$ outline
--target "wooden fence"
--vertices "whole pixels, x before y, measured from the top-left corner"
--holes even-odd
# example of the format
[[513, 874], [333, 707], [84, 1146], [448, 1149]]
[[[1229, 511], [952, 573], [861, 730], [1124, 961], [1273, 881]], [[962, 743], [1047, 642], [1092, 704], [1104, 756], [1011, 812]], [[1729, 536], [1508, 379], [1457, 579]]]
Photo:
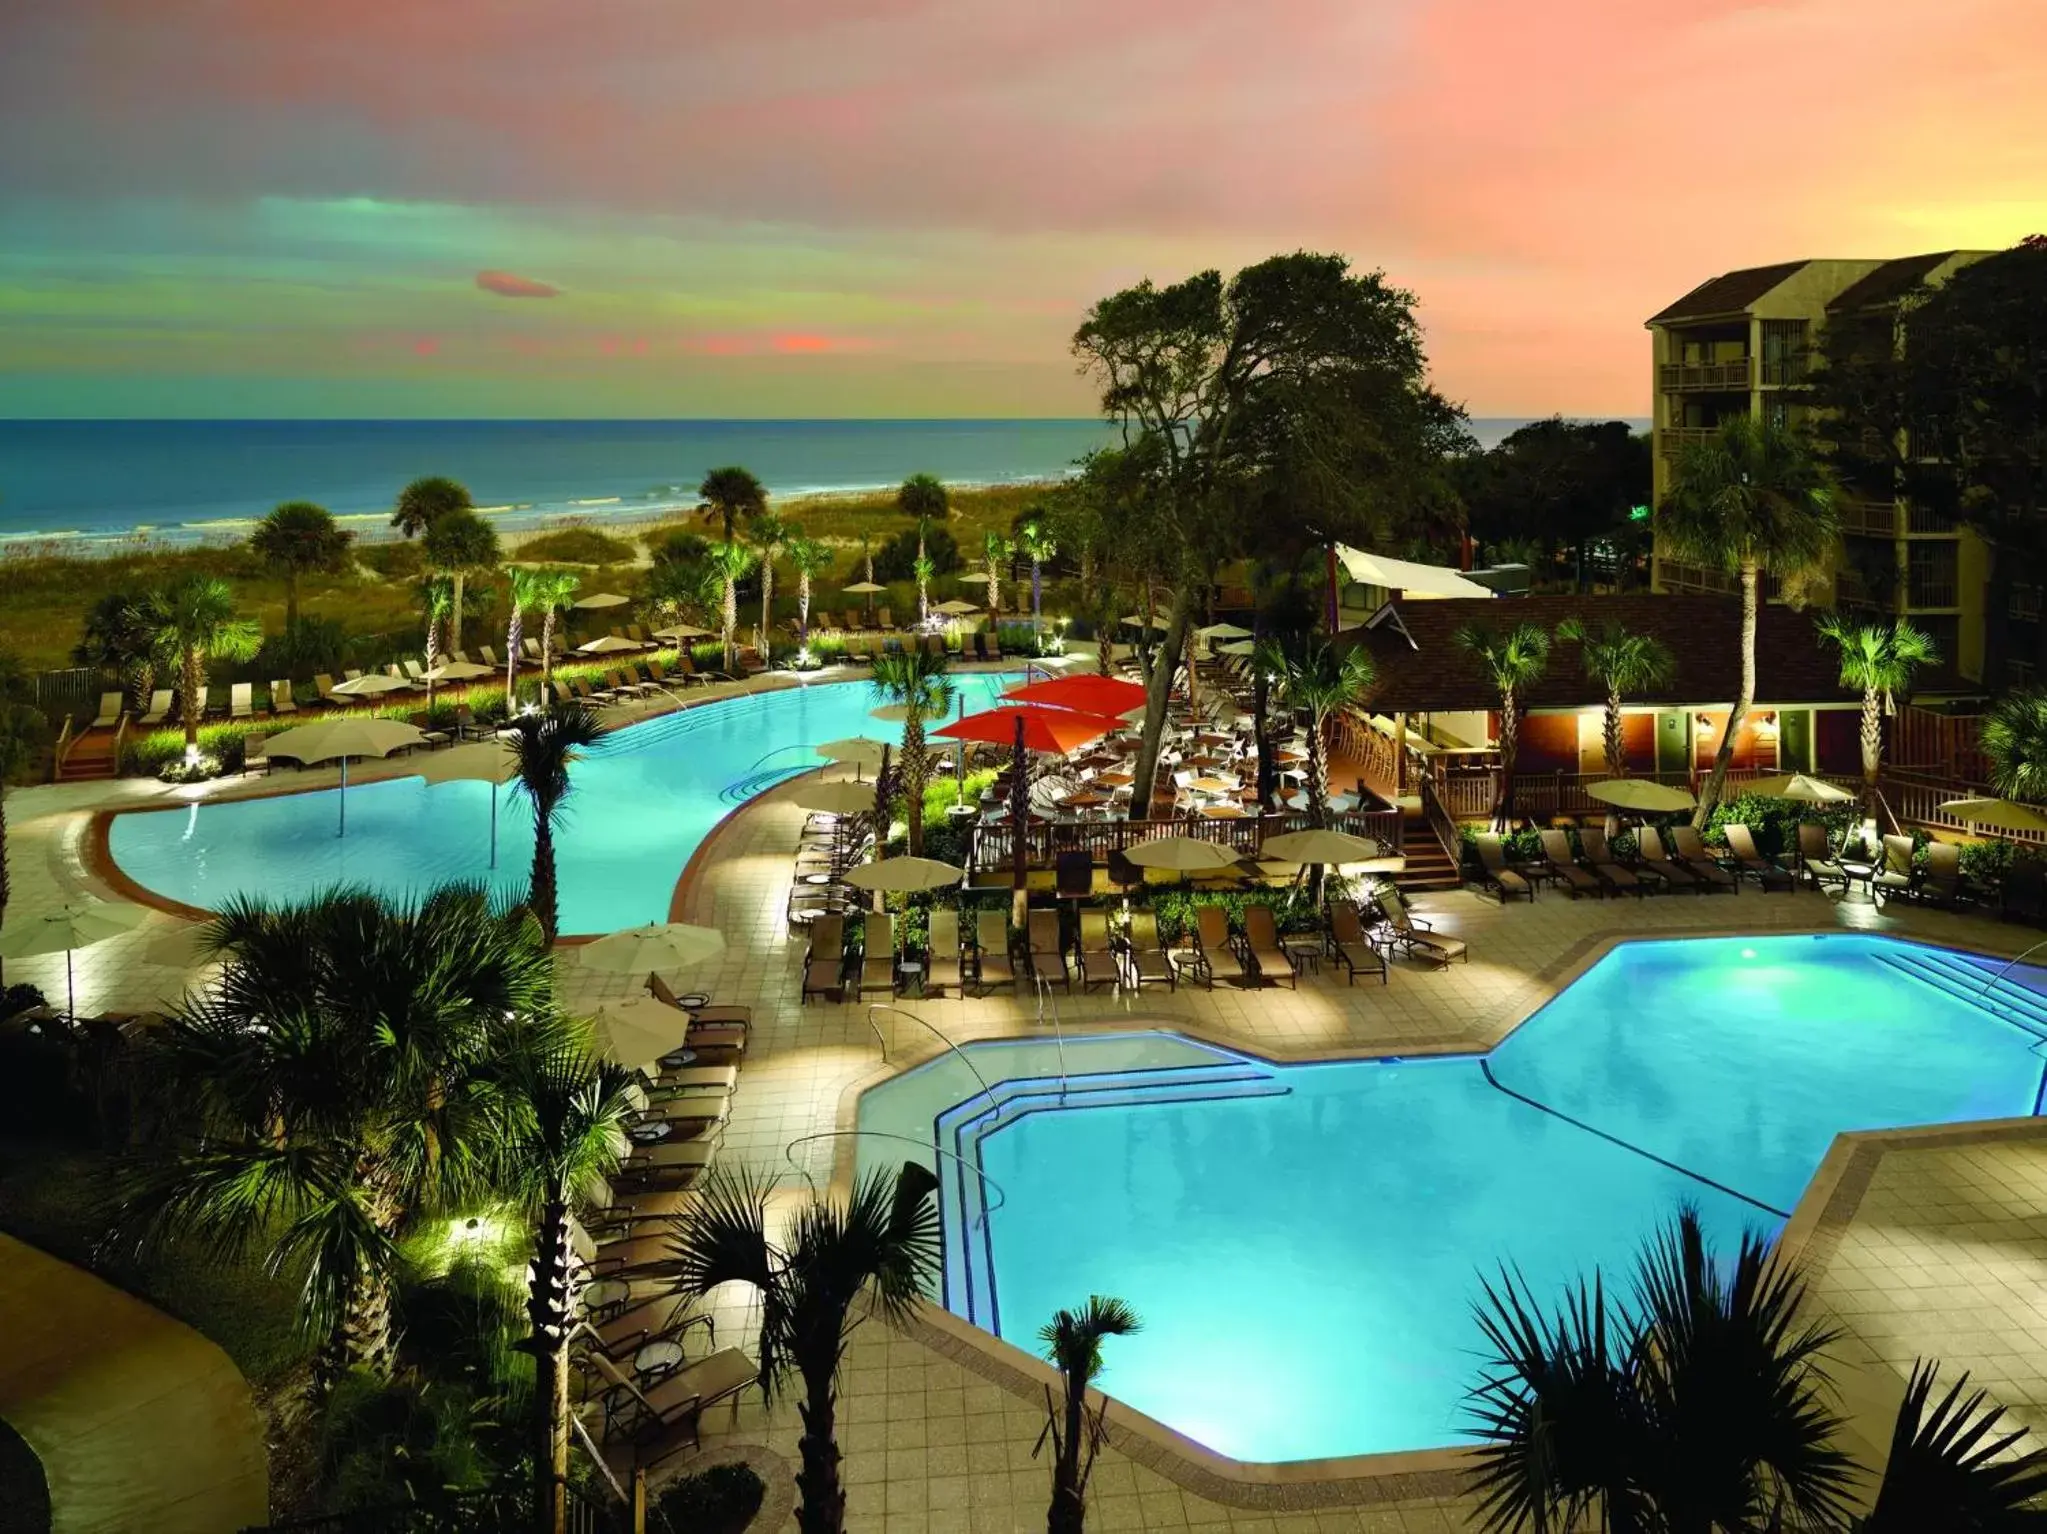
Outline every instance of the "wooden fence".
[[1990, 776], [1989, 763], [1980, 749], [1981, 715], [1949, 715], [1909, 705], [1900, 708], [1889, 720], [1887, 761], [1898, 769], [1966, 783], [1985, 783]]
[[[1245, 857], [1256, 858], [1268, 837], [1309, 828], [1306, 814], [1296, 813], [1228, 818], [1180, 817], [1142, 821], [1117, 820], [1031, 821], [1026, 827], [1026, 856], [1030, 863], [1043, 867], [1055, 862], [1058, 854], [1085, 850], [1095, 862], [1106, 862], [1109, 853], [1125, 851], [1140, 843], [1172, 834], [1221, 844]], [[1330, 815], [1331, 828], [1372, 840], [1395, 856], [1403, 850], [1403, 816], [1393, 809]], [[1013, 866], [1013, 824], [1007, 819], [977, 827], [969, 864], [974, 870], [1003, 871]]]

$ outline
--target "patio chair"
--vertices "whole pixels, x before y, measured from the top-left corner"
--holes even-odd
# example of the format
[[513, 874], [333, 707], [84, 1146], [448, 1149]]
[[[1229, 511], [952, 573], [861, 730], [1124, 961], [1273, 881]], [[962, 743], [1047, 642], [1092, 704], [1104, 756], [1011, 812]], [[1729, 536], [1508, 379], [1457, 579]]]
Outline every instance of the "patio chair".
[[864, 997], [871, 992], [893, 995], [895, 988], [894, 932], [892, 918], [883, 913], [870, 913], [865, 916], [863, 926], [863, 948], [859, 981], [859, 994]]
[[1252, 976], [1232, 942], [1225, 911], [1220, 906], [1204, 905], [1196, 907], [1196, 922], [1194, 931], [1195, 959], [1198, 971], [1211, 990], [1219, 977], [1243, 986]]
[[1389, 969], [1385, 956], [1371, 943], [1356, 905], [1349, 902], [1339, 902], [1330, 907], [1329, 952], [1346, 967], [1348, 984], [1354, 984], [1357, 973], [1376, 971], [1383, 985], [1388, 983]]
[[1670, 834], [1672, 845], [1677, 857], [1702, 880], [1705, 885], [1738, 893], [1739, 879], [1734, 873], [1722, 866], [1705, 845], [1697, 830], [1687, 825], [1672, 827]]
[[115, 728], [119, 723], [124, 710], [124, 695], [117, 691], [102, 695], [97, 716], [87, 728]]
[[409, 680], [416, 689], [423, 690], [427, 684], [425, 669], [419, 660], [408, 659], [403, 662], [403, 673], [393, 668], [390, 674]]
[[1962, 880], [1960, 868], [1960, 844], [1948, 842], [1930, 842], [1926, 848], [1927, 860], [1921, 874], [1918, 892], [1919, 898], [1945, 906], [1952, 906], [1959, 902], [1962, 891]]
[[822, 915], [813, 920], [809, 928], [809, 946], [804, 959], [804, 971], [800, 1000], [806, 1002], [813, 996], [828, 996], [841, 1002], [844, 998], [845, 961], [844, 948], [844, 918], [837, 915]]
[[1099, 984], [1118, 989], [1123, 981], [1122, 961], [1110, 929], [1108, 913], [1100, 908], [1081, 911], [1075, 952], [1080, 971], [1083, 993]]
[[1504, 848], [1499, 835], [1489, 833], [1477, 835], [1475, 843], [1480, 862], [1480, 884], [1496, 891], [1503, 906], [1513, 896], [1524, 896], [1533, 901], [1535, 892], [1534, 886], [1523, 874], [1508, 866]]
[[1845, 869], [1830, 847], [1827, 829], [1822, 823], [1806, 821], [1797, 826], [1798, 873], [1821, 890], [1830, 884], [1846, 889], [1848, 877]]
[[595, 1356], [592, 1361], [603, 1390], [600, 1400], [602, 1436], [605, 1442], [629, 1441], [636, 1445], [633, 1461], [641, 1467], [652, 1466], [676, 1452], [698, 1447], [700, 1420], [707, 1409], [728, 1399], [734, 1403], [735, 1422], [739, 1395], [758, 1380], [758, 1366], [743, 1351], [727, 1348], [648, 1380], [628, 1379], [611, 1357]]
[[537, 666], [544, 664], [544, 657], [537, 637], [528, 636], [522, 639], [521, 649], [523, 661], [527, 664]]
[[893, 631], [896, 626], [891, 610], [887, 607], [881, 607], [876, 610], [876, 621], [878, 628], [884, 631]]
[[1698, 875], [1687, 866], [1668, 857], [1655, 828], [1643, 825], [1637, 833], [1638, 858], [1642, 867], [1670, 888], [1689, 888], [1695, 893], [1703, 893], [1704, 885]]
[[1573, 898], [1589, 892], [1596, 897], [1603, 895], [1605, 886], [1596, 873], [1579, 865], [1572, 853], [1568, 832], [1561, 829], [1544, 829], [1538, 835], [1544, 853], [1546, 870], [1567, 885]]
[[267, 745], [268, 733], [263, 731], [253, 731], [244, 737], [243, 774], [267, 773], [270, 764]]
[[270, 685], [270, 704], [272, 714], [281, 716], [298, 712], [293, 685], [289, 679], [274, 679]]
[[1177, 990], [1177, 969], [1159, 937], [1155, 913], [1148, 909], [1131, 912], [1124, 950], [1127, 977], [1133, 989], [1140, 989], [1144, 983], [1166, 982], [1170, 990]]
[[707, 1175], [714, 1161], [717, 1148], [716, 1138], [706, 1138], [673, 1143], [664, 1142], [635, 1149], [622, 1165], [617, 1176], [627, 1186], [658, 1189], [677, 1189], [690, 1187]]
[[1443, 967], [1453, 959], [1468, 960], [1468, 946], [1461, 940], [1436, 933], [1431, 922], [1409, 912], [1398, 890], [1390, 885], [1382, 885], [1376, 897], [1383, 919], [1380, 929], [1389, 947], [1397, 947], [1410, 956]]
[[1265, 905], [1247, 905], [1244, 909], [1245, 948], [1261, 982], [1278, 983], [1283, 979], [1290, 988], [1298, 989], [1298, 973], [1291, 955], [1287, 953], [1280, 939], [1272, 910]]
[[1900, 835], [1885, 835], [1882, 839], [1882, 862], [1872, 879], [1872, 894], [1893, 894], [1914, 895], [1917, 891], [1917, 878], [1914, 866], [1915, 849], [1912, 837]]
[[973, 972], [976, 985], [985, 992], [999, 985], [1015, 985], [1016, 971], [1011, 950], [1006, 916], [1000, 910], [982, 910], [976, 916], [973, 953]]
[[941, 906], [931, 908], [928, 917], [924, 986], [927, 995], [941, 996], [947, 987], [963, 991], [964, 957], [957, 907]]
[[1728, 823], [1723, 827], [1730, 853], [1734, 859], [1739, 873], [1754, 878], [1764, 889], [1779, 888], [1790, 891], [1795, 883], [1792, 874], [1776, 862], [1761, 855], [1749, 827], [1739, 823]]
[[702, 1137], [722, 1129], [730, 1115], [731, 1091], [703, 1090], [680, 1092], [658, 1096], [651, 1094], [642, 1082], [628, 1085], [625, 1096], [644, 1121], [665, 1123], [669, 1129], [668, 1139], [659, 1143], [674, 1143]]
[[983, 657], [991, 661], [999, 661], [1005, 659], [1005, 653], [1001, 644], [999, 633], [991, 629], [981, 633], [981, 645]]
[[662, 1295], [631, 1306], [603, 1321], [590, 1323], [583, 1340], [589, 1343], [590, 1356], [626, 1360], [648, 1343], [671, 1335], [685, 1316], [684, 1302], [674, 1296]]
[[315, 701], [319, 704], [330, 707], [342, 707], [346, 700], [333, 696], [333, 689], [335, 684], [330, 674], [317, 672], [314, 679]]
[[493, 646], [483, 645], [478, 648], [478, 654], [481, 663], [487, 666], [494, 672], [501, 672], [505, 669], [504, 664], [499, 658]]
[[139, 727], [151, 727], [161, 724], [167, 717], [170, 711], [174, 694], [174, 689], [157, 689], [152, 691], [148, 708], [136, 722]]
[[1028, 927], [1028, 959], [1033, 977], [1044, 983], [1057, 982], [1070, 992], [1071, 976], [1059, 938], [1059, 917], [1055, 910], [1029, 912]]

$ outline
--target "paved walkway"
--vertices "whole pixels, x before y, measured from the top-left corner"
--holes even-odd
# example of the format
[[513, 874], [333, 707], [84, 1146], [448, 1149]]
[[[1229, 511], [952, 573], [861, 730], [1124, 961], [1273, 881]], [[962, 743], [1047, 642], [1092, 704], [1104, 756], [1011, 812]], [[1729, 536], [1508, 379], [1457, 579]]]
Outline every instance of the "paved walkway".
[[245, 1381], [225, 1353], [187, 1326], [85, 1272], [13, 1239], [0, 1238], [0, 1414], [40, 1457], [50, 1493], [54, 1534], [228, 1534], [267, 1517], [267, 1467], [263, 1425]]

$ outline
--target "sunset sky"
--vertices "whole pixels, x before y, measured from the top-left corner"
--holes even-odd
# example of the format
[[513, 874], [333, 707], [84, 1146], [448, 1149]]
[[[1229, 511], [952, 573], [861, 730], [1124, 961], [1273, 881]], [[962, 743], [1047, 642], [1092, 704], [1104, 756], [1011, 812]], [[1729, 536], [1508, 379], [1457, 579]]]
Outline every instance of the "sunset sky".
[[2016, 0], [750, 0], [57, 0], [0, 6], [0, 416], [1082, 416], [1093, 409], [1066, 342], [1090, 300], [1147, 274], [1163, 281], [1297, 247], [1340, 251], [1418, 294], [1437, 383], [1476, 415], [1647, 413], [1647, 314], [1718, 270], [1809, 255], [1874, 256], [2009, 242], [2047, 227], [2047, 3]]

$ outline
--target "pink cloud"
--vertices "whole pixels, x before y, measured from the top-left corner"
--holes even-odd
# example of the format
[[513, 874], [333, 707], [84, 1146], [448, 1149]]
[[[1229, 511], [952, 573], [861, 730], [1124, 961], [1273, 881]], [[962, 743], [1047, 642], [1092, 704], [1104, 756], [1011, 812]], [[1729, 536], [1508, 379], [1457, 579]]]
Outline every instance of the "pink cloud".
[[561, 290], [553, 285], [505, 271], [487, 270], [476, 273], [475, 284], [479, 289], [507, 298], [518, 299], [547, 299], [559, 296]]

